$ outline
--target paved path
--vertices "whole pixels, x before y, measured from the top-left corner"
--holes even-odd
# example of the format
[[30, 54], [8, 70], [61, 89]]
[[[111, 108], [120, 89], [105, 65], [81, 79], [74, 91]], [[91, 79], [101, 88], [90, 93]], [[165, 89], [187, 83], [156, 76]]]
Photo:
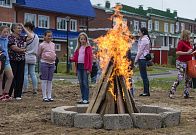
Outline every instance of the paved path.
[[[149, 79], [160, 78], [173, 77], [177, 76], [177, 70], [171, 70], [169, 71], [164, 73], [156, 74], [148, 75]], [[63, 80], [73, 83], [78, 83], [78, 80], [76, 76], [73, 77], [72, 75], [72, 77], [68, 76], [64, 75], [66, 76], [54, 76], [54, 80]], [[133, 76], [133, 79], [136, 81], [141, 79], [141, 77], [139, 76]]]

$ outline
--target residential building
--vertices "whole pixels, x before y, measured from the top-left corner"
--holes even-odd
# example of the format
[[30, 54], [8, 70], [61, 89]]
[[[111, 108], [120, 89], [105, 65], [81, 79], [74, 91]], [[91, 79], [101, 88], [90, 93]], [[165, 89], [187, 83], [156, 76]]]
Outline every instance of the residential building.
[[[196, 31], [196, 21], [194, 20], [183, 18], [178, 17], [177, 12], [175, 9], [172, 13], [169, 8], [165, 11], [160, 10], [149, 7], [147, 10], [143, 9], [143, 6], [141, 5], [137, 8], [126, 5], [122, 5], [121, 13], [123, 14], [123, 18], [127, 23], [127, 25], [132, 33], [136, 38], [137, 39], [139, 35], [138, 34], [138, 30], [142, 27], [147, 27], [152, 41], [151, 52], [154, 56], [154, 62], [160, 64], [171, 64], [171, 60], [175, 59], [174, 55], [173, 54], [177, 45], [178, 41], [180, 37], [180, 33], [183, 29], [187, 29], [191, 31], [192, 32], [192, 36], [195, 37]], [[94, 6], [93, 6], [97, 15], [94, 20], [89, 23], [89, 30], [93, 30], [93, 35], [91, 31], [89, 37], [96, 38], [105, 34], [109, 28], [110, 29], [112, 27], [111, 23], [111, 19], [109, 23], [106, 20], [114, 13], [113, 8], [107, 6], [109, 2], [107, 0], [105, 6], [98, 5]]]
[[[73, 51], [76, 45], [76, 39], [81, 29], [82, 28], [88, 30], [88, 21], [95, 17], [95, 13], [92, 7], [90, 0], [86, 0], [78, 1], [73, 0], [69, 1], [65, 0], [57, 0], [59, 1], [53, 0], [4, 0], [0, 2], [0, 16], [1, 26], [4, 22], [8, 25], [14, 23], [19, 23], [32, 22], [35, 26], [35, 32], [40, 37], [40, 43], [43, 39], [44, 32], [47, 30], [51, 30], [53, 33], [53, 40], [56, 44], [57, 55], [60, 59], [65, 57], [67, 54], [67, 49], [69, 49], [71, 55], [71, 51]], [[69, 47], [68, 45], [67, 41], [69, 41]]]

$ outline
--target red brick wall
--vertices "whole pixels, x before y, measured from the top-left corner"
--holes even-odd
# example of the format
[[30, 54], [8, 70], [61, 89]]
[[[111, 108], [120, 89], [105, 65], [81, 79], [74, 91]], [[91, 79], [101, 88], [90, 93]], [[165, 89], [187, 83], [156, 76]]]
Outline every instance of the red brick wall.
[[[52, 29], [56, 29], [56, 25], [57, 17], [60, 17], [65, 18], [67, 15], [68, 17], [68, 15], [57, 13], [53, 13], [47, 12], [36, 10], [21, 8], [16, 7], [17, 22], [22, 23], [24, 23], [24, 15], [25, 13], [29, 13], [36, 14], [37, 16], [37, 26], [38, 24], [38, 15], [42, 15], [49, 16], [50, 23], [48, 24], [50, 24], [50, 28]], [[77, 21], [78, 24], [79, 22], [79, 17], [75, 16], [71, 16], [71, 19], [76, 19]], [[79, 26], [78, 29], [79, 31]]]
[[0, 21], [3, 22], [15, 22], [15, 10], [12, 8], [8, 8], [0, 7]]
[[96, 38], [102, 35], [106, 34], [107, 31], [103, 30], [97, 31], [91, 31], [91, 29], [102, 28], [112, 28], [112, 20], [110, 20], [110, 18], [112, 14], [110, 13], [106, 13], [105, 10], [96, 8], [94, 8], [96, 15], [96, 17], [92, 20], [89, 21], [89, 37], [92, 38]]

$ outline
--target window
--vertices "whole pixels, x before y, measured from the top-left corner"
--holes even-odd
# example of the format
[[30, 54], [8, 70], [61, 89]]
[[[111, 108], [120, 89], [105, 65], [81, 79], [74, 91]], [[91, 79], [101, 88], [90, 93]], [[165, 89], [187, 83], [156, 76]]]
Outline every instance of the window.
[[55, 51], [61, 51], [61, 44], [55, 44]]
[[127, 27], [127, 18], [123, 18], [123, 26], [124, 28]]
[[164, 23], [164, 32], [168, 32], [168, 23]]
[[43, 28], [49, 28], [49, 16], [39, 15], [38, 16], [38, 27]]
[[181, 23], [181, 31], [185, 30], [185, 24], [183, 23]]
[[113, 28], [116, 24], [116, 19], [117, 18], [113, 17], [112, 22]]
[[192, 32], [193, 32], [192, 27], [192, 25], [189, 25], [189, 31]]
[[137, 31], [138, 33], [139, 29], [139, 21], [135, 21], [134, 19], [134, 31]]
[[148, 30], [151, 31], [152, 31], [152, 20], [148, 20]]
[[82, 27], [86, 27], [87, 24], [85, 23], [87, 23], [86, 18], [80, 18], [79, 22], [79, 26]]
[[0, 26], [5, 26], [3, 25], [10, 27], [11, 27], [11, 24], [13, 23], [7, 22], [0, 22]]
[[174, 31], [175, 27], [174, 29], [174, 24], [170, 24], [170, 33], [174, 34]]
[[25, 12], [24, 23], [28, 22], [32, 22], [30, 23], [34, 24], [35, 28], [36, 26], [36, 14], [26, 13]]
[[0, 0], [0, 6], [7, 7], [11, 7], [12, 5], [11, 0]]
[[176, 33], [180, 32], [179, 31], [180, 26], [179, 28], [179, 22], [176, 22]]
[[77, 31], [77, 20], [71, 19], [70, 22], [70, 31]]
[[146, 22], [141, 22], [141, 28], [144, 27], [146, 28]]
[[155, 21], [155, 25], [154, 28], [155, 26], [155, 31], [159, 31], [159, 21]]
[[67, 22], [65, 18], [63, 18], [57, 17], [57, 29], [60, 30], [67, 30]]

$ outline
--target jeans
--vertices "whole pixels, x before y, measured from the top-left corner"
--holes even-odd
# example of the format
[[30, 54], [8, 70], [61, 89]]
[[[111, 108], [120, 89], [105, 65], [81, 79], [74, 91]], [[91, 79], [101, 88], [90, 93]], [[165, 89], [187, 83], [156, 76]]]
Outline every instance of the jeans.
[[88, 80], [88, 76], [87, 72], [84, 68], [84, 64], [78, 63], [77, 66], [77, 74], [80, 86], [80, 88], [82, 96], [82, 100], [87, 100], [88, 102], [89, 98], [89, 89]]
[[145, 94], [150, 94], [149, 89], [149, 82], [147, 74], [147, 61], [144, 59], [139, 59], [138, 61], [140, 73], [141, 77], [143, 81], [144, 91]]
[[28, 75], [30, 75], [32, 82], [33, 86], [33, 90], [35, 90], [36, 92], [37, 88], [37, 78], [35, 72], [35, 64], [31, 64], [25, 63], [24, 77], [23, 88], [25, 91], [28, 87]]
[[97, 76], [93, 76], [92, 78], [91, 76], [91, 83], [96, 83]]

